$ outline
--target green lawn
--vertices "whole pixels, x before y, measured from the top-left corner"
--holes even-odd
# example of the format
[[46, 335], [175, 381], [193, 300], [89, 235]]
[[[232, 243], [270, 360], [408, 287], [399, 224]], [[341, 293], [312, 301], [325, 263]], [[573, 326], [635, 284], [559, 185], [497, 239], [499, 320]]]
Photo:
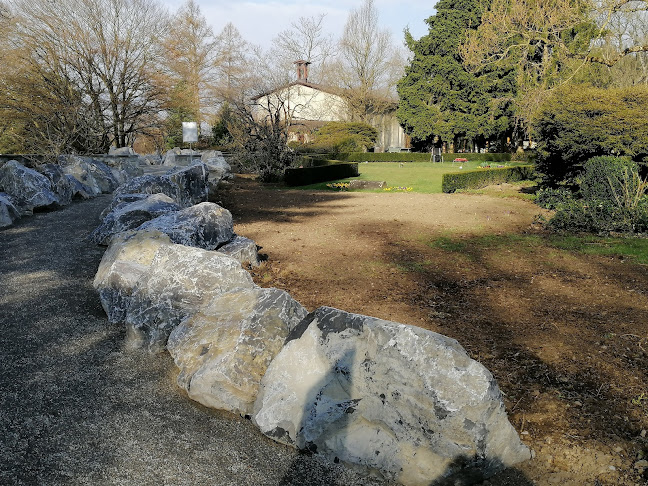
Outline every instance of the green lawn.
[[[482, 162], [476, 161], [458, 163], [448, 162], [441, 163], [423, 162], [406, 162], [402, 163], [382, 162], [374, 162], [358, 163], [360, 176], [354, 179], [377, 181], [385, 181], [389, 187], [412, 187], [412, 192], [427, 193], [442, 193], [442, 175], [446, 173], [459, 172], [463, 170], [470, 170], [478, 168]], [[335, 182], [347, 182], [353, 179], [342, 179], [335, 181], [331, 181], [327, 183], [319, 183], [301, 187], [304, 189], [324, 189], [329, 190], [326, 185]], [[498, 165], [516, 165], [516, 163], [502, 162]], [[493, 168], [499, 163], [493, 162]]]

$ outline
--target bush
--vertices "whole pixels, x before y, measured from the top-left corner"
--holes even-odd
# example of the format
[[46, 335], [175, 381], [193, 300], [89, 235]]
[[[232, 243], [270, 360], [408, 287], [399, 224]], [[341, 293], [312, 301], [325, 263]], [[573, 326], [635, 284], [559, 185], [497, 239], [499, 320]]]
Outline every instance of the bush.
[[587, 200], [616, 201], [626, 190], [632, 193], [636, 193], [638, 180], [628, 180], [627, 177], [633, 173], [638, 173], [638, 165], [626, 157], [600, 156], [589, 159], [584, 165], [584, 170], [577, 179], [580, 186], [580, 193], [583, 199]]
[[531, 179], [534, 174], [534, 167], [530, 165], [488, 169], [481, 169], [456, 173], [444, 174], [442, 181], [442, 191], [445, 193], [452, 193], [459, 189], [478, 189], [493, 184], [499, 184], [509, 182], [514, 182]]
[[347, 152], [363, 152], [370, 149], [374, 146], [378, 136], [377, 130], [369, 124], [356, 122], [328, 122], [314, 133], [314, 141], [306, 145], [309, 149], [314, 150], [325, 151], [333, 154]]
[[621, 207], [608, 201], [569, 200], [558, 207], [557, 211], [547, 224], [551, 229], [573, 232], [609, 233], [613, 232], [626, 233], [643, 233], [648, 231], [648, 201], [644, 198], [643, 203], [633, 210]]
[[567, 203], [573, 197], [573, 193], [568, 189], [564, 187], [554, 188], [541, 188], [536, 194], [535, 203], [542, 208], [551, 210], [556, 209]]
[[[550, 228], [566, 231], [579, 231], [601, 233], [613, 232], [632, 233], [640, 233], [648, 231], [648, 182], [640, 178], [637, 164], [625, 157], [595, 157], [585, 162], [583, 172], [575, 179], [580, 182], [579, 198], [564, 197], [562, 201], [556, 201], [554, 207], [544, 206], [557, 211], [547, 224]], [[546, 196], [535, 202], [551, 199]]]
[[543, 176], [545, 184], [555, 185], [564, 180], [570, 181], [577, 175], [585, 161], [595, 156], [615, 154], [628, 156], [637, 161], [641, 161], [648, 153], [648, 88], [638, 86], [622, 89], [604, 89], [580, 87], [575, 90], [573, 86], [556, 92], [543, 106], [534, 125], [536, 136], [539, 140], [536, 164], [537, 169]]

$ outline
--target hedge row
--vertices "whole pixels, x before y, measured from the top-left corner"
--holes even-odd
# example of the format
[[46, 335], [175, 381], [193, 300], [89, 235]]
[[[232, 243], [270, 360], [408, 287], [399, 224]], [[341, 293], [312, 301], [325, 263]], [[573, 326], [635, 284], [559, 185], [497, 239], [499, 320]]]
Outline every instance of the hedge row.
[[[333, 159], [348, 162], [431, 162], [430, 154], [425, 152], [400, 152], [392, 153], [384, 152], [380, 153], [372, 152], [351, 152], [349, 153], [327, 154], [304, 154], [304, 158], [309, 159], [315, 162]], [[513, 154], [508, 153], [488, 154], [464, 153], [466, 154], [443, 154], [443, 159], [447, 162], [451, 162], [455, 159], [466, 159], [471, 161], [484, 162], [507, 162], [512, 160]]]
[[445, 193], [452, 193], [459, 189], [478, 189], [489, 185], [510, 182], [514, 182], [531, 179], [534, 174], [534, 166], [530, 165], [520, 165], [520, 166], [486, 169], [480, 169], [456, 173], [444, 174], [442, 180], [442, 191]]
[[357, 177], [359, 174], [357, 163], [343, 163], [313, 167], [295, 168], [286, 169], [284, 179], [287, 186], [300, 186], [340, 179], [351, 177]]

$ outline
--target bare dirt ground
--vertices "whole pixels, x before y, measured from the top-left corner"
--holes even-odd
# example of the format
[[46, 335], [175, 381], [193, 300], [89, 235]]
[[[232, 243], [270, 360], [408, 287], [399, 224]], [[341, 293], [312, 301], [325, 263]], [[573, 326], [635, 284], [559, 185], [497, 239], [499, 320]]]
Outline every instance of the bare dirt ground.
[[532, 203], [515, 198], [495, 197], [502, 188], [493, 188], [493, 195], [393, 193], [343, 193], [285, 190], [264, 186], [249, 178], [237, 177], [233, 185], [216, 196], [219, 202], [233, 213], [236, 233], [255, 239], [269, 259], [253, 273], [260, 286], [284, 288], [310, 310], [324, 305], [426, 328], [455, 338], [494, 374], [505, 397], [510, 420], [537, 456], [533, 460], [486, 482], [493, 485], [648, 485], [648, 379], [648, 267], [619, 258], [584, 255], [555, 248], [532, 220], [541, 210]]

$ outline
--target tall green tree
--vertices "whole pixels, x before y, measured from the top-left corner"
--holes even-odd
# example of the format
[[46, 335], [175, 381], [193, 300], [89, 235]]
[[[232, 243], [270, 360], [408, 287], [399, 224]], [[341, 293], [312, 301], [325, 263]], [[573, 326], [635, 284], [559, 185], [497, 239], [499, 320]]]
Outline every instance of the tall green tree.
[[412, 54], [411, 62], [397, 87], [400, 100], [397, 115], [406, 132], [416, 141], [429, 144], [434, 141], [454, 144], [460, 139], [470, 140], [484, 147], [486, 140], [501, 139], [511, 135], [513, 124], [511, 104], [515, 91], [515, 81], [510, 69], [495, 69], [476, 75], [466, 71], [458, 48], [464, 40], [467, 31], [474, 29], [479, 25], [484, 3], [477, 0], [441, 0], [436, 6], [437, 13], [426, 20], [429, 34], [416, 41], [409, 32], [405, 32], [406, 43]]

